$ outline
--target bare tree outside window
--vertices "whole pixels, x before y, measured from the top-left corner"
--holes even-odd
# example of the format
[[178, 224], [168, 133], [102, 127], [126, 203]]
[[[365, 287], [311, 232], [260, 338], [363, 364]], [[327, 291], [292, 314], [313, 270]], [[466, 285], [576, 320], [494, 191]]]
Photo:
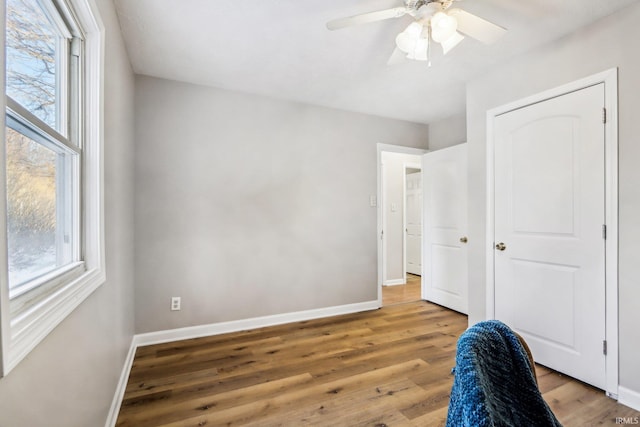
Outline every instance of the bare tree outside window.
[[6, 133], [7, 167], [7, 220], [9, 263], [9, 284], [15, 286], [49, 271], [57, 266], [56, 240], [56, 160], [57, 154], [25, 136], [7, 127]]
[[[57, 225], [57, 190], [56, 170], [60, 154], [21, 132], [18, 128], [7, 127], [5, 139], [7, 179], [7, 221], [9, 264], [9, 284], [12, 288], [60, 266], [61, 259], [57, 251], [56, 235]], [[7, 0], [6, 35], [6, 94], [49, 126], [55, 129], [57, 124], [56, 75], [56, 51], [60, 38], [54, 26], [36, 0]]]
[[58, 37], [55, 31], [55, 27], [51, 24], [41, 8], [35, 0], [7, 0], [6, 40], [7, 88], [6, 93], [12, 98], [36, 116], [55, 129], [56, 125], [56, 49]]

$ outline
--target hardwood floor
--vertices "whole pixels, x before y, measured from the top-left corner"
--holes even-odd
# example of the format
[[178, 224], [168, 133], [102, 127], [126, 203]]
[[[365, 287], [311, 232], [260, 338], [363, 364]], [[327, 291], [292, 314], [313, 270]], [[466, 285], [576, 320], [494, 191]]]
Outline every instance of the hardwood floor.
[[407, 274], [407, 283], [404, 285], [382, 286], [382, 292], [383, 306], [393, 305], [403, 303], [419, 301], [421, 298], [421, 279], [419, 275]]
[[[436, 426], [445, 425], [457, 338], [467, 327], [467, 317], [421, 300], [367, 312], [138, 348], [117, 423], [120, 427], [249, 425], [260, 426]], [[545, 398], [564, 426], [615, 425], [615, 417], [636, 417], [640, 414], [607, 398], [603, 392], [542, 367], [538, 367], [538, 379]]]

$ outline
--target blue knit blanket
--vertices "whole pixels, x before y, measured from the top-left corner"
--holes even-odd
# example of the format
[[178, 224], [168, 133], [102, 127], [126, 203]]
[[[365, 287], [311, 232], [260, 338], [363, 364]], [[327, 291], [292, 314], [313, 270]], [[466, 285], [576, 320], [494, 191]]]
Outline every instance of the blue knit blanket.
[[464, 332], [458, 340], [454, 382], [451, 393], [446, 427], [473, 427], [534, 427], [561, 426], [541, 395], [535, 379], [535, 374], [525, 350], [514, 332], [502, 322], [493, 320], [478, 323]]

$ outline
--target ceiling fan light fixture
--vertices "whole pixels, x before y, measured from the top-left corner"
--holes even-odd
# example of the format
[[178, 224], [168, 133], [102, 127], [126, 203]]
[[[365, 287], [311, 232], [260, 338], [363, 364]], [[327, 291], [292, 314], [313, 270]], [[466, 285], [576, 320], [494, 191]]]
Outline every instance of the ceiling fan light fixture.
[[416, 41], [417, 39], [412, 38], [403, 32], [396, 37], [396, 45], [398, 49], [405, 53], [412, 51], [415, 47]]
[[434, 41], [441, 43], [453, 36], [456, 33], [458, 24], [456, 19], [452, 16], [449, 15], [444, 12], [438, 12], [431, 18], [430, 22], [432, 33], [432, 37]]
[[407, 28], [396, 37], [396, 44], [398, 48], [405, 53], [410, 54], [416, 50], [418, 44], [422, 44], [422, 40], [428, 43], [426, 39], [422, 37], [424, 26], [416, 22], [412, 22]]
[[431, 42], [441, 43], [445, 55], [452, 50], [465, 38], [462, 34], [458, 33], [458, 29], [467, 36], [487, 44], [493, 43], [508, 30], [502, 27], [461, 9], [449, 8], [455, 0], [403, 0], [404, 6], [361, 14], [332, 20], [327, 23], [327, 28], [332, 31], [351, 26], [386, 20], [407, 15], [412, 17], [413, 21], [406, 29], [396, 36], [396, 48], [390, 60], [394, 62], [399, 58], [405, 57], [411, 59], [428, 61], [431, 54]]
[[418, 38], [421, 36], [424, 29], [423, 25], [416, 21], [414, 21], [402, 32], [411, 37]]
[[407, 58], [409, 59], [421, 61], [428, 61], [429, 40], [425, 38], [419, 38], [416, 43], [414, 48], [412, 51], [407, 53]]

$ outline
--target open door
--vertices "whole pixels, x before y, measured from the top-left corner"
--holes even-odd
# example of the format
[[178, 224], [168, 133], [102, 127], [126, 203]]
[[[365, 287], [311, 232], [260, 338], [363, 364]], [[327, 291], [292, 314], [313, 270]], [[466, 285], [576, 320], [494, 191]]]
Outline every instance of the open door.
[[424, 154], [422, 159], [423, 195], [423, 296], [427, 300], [465, 314], [468, 310], [467, 240], [467, 143]]

